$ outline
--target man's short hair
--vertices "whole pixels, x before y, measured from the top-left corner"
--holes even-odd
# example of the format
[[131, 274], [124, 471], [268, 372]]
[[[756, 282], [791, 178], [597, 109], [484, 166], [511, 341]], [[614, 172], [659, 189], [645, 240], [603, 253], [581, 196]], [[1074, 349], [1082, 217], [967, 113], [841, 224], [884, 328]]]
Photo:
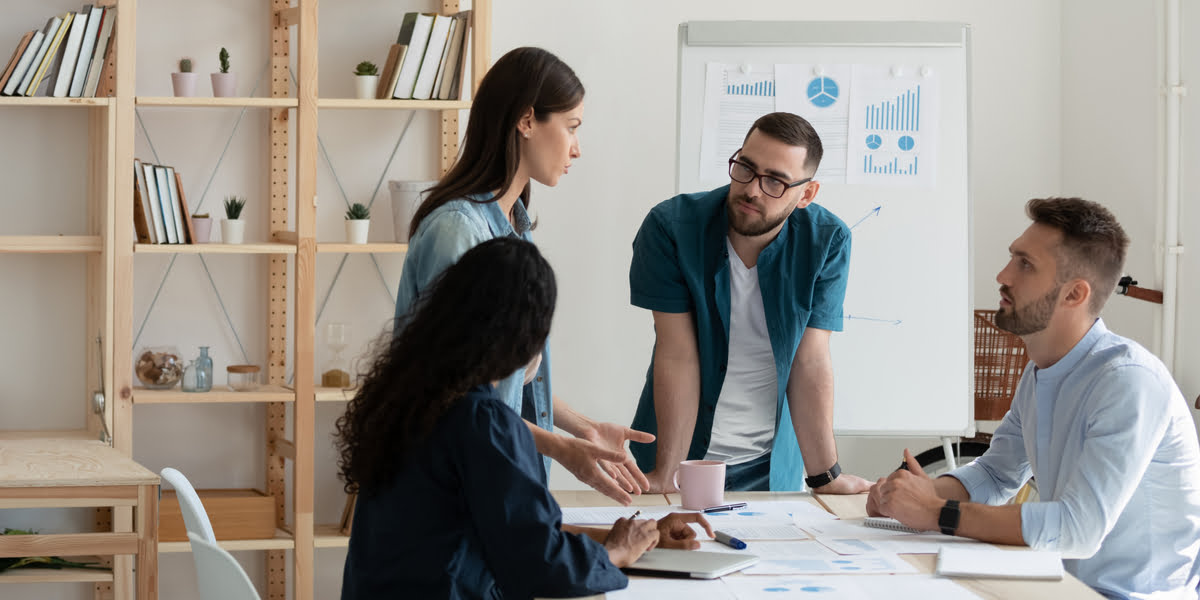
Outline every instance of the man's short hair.
[[815, 174], [823, 154], [823, 145], [814, 127], [804, 118], [794, 114], [785, 112], [774, 112], [765, 115], [756, 120], [744, 139], [744, 143], [756, 129], [772, 138], [793, 146], [803, 147], [807, 150], [804, 167], [809, 172]]
[[1059, 284], [1075, 278], [1086, 279], [1093, 290], [1088, 307], [1093, 315], [1097, 315], [1113, 292], [1122, 273], [1129, 239], [1113, 214], [1101, 204], [1077, 198], [1030, 199], [1026, 206], [1026, 213], [1034, 222], [1058, 229], [1064, 235], [1060, 251], [1055, 252]]

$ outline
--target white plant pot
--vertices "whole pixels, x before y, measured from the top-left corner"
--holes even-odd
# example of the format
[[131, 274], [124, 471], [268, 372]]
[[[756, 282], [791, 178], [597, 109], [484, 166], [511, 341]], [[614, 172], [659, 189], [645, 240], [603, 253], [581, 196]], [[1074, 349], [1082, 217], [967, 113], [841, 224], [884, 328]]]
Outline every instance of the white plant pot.
[[353, 220], [345, 219], [346, 229], [346, 239], [348, 243], [355, 244], [366, 244], [368, 240], [369, 227], [370, 223], [370, 219], [361, 219]]
[[232, 97], [236, 96], [236, 90], [237, 80], [236, 73], [211, 73], [211, 79], [214, 97]]
[[222, 219], [221, 226], [222, 242], [228, 244], [243, 244], [245, 228], [245, 222], [240, 220]]
[[356, 86], [356, 95], [358, 99], [375, 99], [379, 80], [379, 75], [359, 75], [355, 76]]
[[427, 195], [424, 191], [435, 185], [438, 181], [388, 181], [392, 204], [393, 225], [395, 243], [407, 243], [409, 239], [409, 229], [412, 218], [421, 203]]
[[177, 97], [191, 97], [195, 95], [195, 91], [198, 79], [198, 75], [193, 72], [176, 72], [171, 74], [174, 94]]

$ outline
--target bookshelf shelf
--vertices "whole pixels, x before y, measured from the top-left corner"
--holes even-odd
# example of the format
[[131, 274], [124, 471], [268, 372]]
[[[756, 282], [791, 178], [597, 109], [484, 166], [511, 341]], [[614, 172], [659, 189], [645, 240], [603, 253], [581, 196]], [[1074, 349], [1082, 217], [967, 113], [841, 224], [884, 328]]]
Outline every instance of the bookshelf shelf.
[[314, 547], [319, 548], [343, 548], [348, 547], [349, 537], [342, 534], [338, 525], [334, 524], [319, 524], [314, 527]]
[[315, 400], [319, 402], [334, 401], [348, 401], [358, 392], [357, 388], [344, 389], [340, 388], [320, 387], [315, 387]]
[[408, 244], [388, 243], [351, 244], [347, 243], [330, 243], [322, 242], [317, 244], [317, 254], [338, 253], [374, 253], [378, 254], [387, 253], [406, 253], [408, 249]]
[[7, 97], [0, 97], [0, 106], [26, 106], [49, 107], [86, 107], [109, 106], [113, 104], [113, 99], [108, 97], [92, 98], [22, 97], [11, 96]]
[[[281, 529], [276, 529], [275, 537], [267, 539], [233, 540], [218, 540], [217, 545], [228, 551], [265, 550], [289, 550], [295, 547], [294, 539], [291, 534]], [[158, 553], [183, 553], [192, 551], [189, 542], [179, 541], [177, 542], [158, 542]]]
[[100, 253], [103, 248], [102, 238], [98, 236], [73, 236], [51, 235], [40, 235], [36, 236], [0, 236], [0, 253], [27, 253], [34, 254], [57, 253]]
[[[111, 570], [72, 568], [58, 569], [16, 569], [0, 572], [0, 584], [68, 583], [113, 583], [113, 574]], [[79, 562], [97, 562], [96, 557], [72, 557], [68, 559]]]
[[276, 385], [266, 385], [254, 392], [236, 392], [215, 385], [211, 391], [200, 393], [183, 392], [179, 390], [155, 390], [134, 387], [133, 398], [135, 404], [195, 404], [240, 403], [293, 402], [296, 396], [292, 390]]
[[77, 430], [16, 430], [0, 431], [0, 440], [45, 439], [68, 440], [93, 440], [97, 438], [96, 434], [88, 430], [81, 429]]
[[260, 108], [295, 108], [299, 105], [297, 98], [242, 97], [137, 97], [136, 102], [138, 106], [214, 108], [239, 108], [243, 107]]
[[358, 109], [391, 110], [403, 109], [412, 110], [465, 110], [470, 108], [471, 101], [432, 100], [386, 100], [331, 98], [317, 99], [317, 108], [330, 109]]
[[292, 244], [273, 242], [266, 242], [262, 243], [236, 244], [207, 243], [203, 244], [136, 244], [134, 249], [135, 253], [156, 254], [296, 254], [296, 246]]

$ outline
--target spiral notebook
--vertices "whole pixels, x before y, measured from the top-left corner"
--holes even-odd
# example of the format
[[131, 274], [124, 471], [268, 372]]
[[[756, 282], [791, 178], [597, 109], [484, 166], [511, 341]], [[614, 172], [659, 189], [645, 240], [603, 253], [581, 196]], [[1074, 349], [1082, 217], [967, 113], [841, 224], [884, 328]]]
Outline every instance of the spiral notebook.
[[938, 555], [936, 574], [947, 577], [960, 577], [1014, 579], [1062, 580], [1063, 575], [1063, 566], [1060, 552], [1044, 551], [986, 548], [965, 548], [947, 545], [941, 548]]
[[868, 527], [913, 533], [924, 533], [924, 531], [909, 527], [894, 519], [885, 517], [866, 517], [863, 524]]

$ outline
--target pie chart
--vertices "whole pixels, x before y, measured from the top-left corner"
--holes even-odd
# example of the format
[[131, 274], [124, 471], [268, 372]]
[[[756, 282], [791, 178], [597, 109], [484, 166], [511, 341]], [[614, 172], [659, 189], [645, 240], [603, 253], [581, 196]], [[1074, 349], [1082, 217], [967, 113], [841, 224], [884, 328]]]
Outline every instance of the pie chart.
[[900, 137], [897, 142], [900, 149], [904, 151], [912, 150], [915, 145], [914, 137], [905, 135]]
[[869, 149], [874, 150], [879, 149], [882, 144], [882, 138], [878, 135], [873, 134], [866, 137], [866, 144]]
[[812, 104], [820, 108], [825, 108], [834, 104], [837, 100], [839, 92], [837, 83], [832, 79], [828, 77], [818, 77], [809, 82], [807, 89], [807, 97]]

